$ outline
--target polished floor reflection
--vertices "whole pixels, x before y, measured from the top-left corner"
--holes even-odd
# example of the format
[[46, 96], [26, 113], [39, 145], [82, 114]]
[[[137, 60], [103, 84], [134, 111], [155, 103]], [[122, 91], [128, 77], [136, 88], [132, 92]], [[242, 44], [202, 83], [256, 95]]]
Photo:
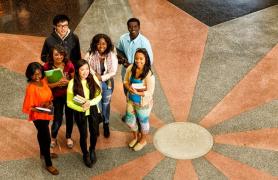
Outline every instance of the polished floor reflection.
[[52, 24], [52, 19], [56, 14], [63, 13], [68, 15], [71, 19], [70, 28], [74, 30], [83, 16], [94, 0], [59, 0], [55, 1], [47, 0], [0, 0], [0, 33], [19, 34], [41, 36], [47, 36], [52, 30], [51, 26]]
[[278, 5], [278, 0], [250, 0], [246, 1], [240, 0], [220, 0], [222, 1], [210, 0], [169, 0], [172, 3], [183, 10], [204, 23], [209, 26], [213, 26], [220, 23], [243, 16], [247, 14], [261, 10], [274, 5]]

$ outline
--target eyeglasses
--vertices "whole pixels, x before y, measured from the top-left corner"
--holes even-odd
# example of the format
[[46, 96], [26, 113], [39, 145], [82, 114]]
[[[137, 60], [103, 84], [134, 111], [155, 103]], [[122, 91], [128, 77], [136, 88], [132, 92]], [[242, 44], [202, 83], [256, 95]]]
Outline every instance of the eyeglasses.
[[59, 24], [58, 23], [57, 28], [68, 28], [68, 24], [63, 24], [65, 25]]

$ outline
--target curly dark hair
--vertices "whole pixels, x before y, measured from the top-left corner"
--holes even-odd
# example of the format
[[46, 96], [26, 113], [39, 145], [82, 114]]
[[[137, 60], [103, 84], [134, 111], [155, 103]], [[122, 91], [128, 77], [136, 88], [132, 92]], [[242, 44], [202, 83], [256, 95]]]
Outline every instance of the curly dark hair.
[[27, 78], [27, 82], [28, 82], [32, 81], [32, 77], [34, 74], [36, 70], [40, 70], [42, 75], [41, 79], [43, 79], [45, 75], [43, 67], [40, 63], [36, 62], [31, 62], [33, 63], [30, 63], [27, 67], [25, 74], [26, 78]]
[[107, 47], [105, 51], [104, 50], [104, 54], [106, 54], [106, 55], [112, 51], [113, 51], [114, 47], [113, 43], [112, 43], [111, 39], [108, 35], [104, 34], [96, 34], [92, 39], [91, 41], [89, 50], [88, 50], [90, 54], [93, 53], [93, 54], [97, 52], [97, 45], [102, 37], [106, 42], [107, 44]]
[[58, 44], [56, 44], [53, 48], [52, 47], [48, 56], [48, 62], [51, 68], [52, 67], [54, 66], [54, 62], [53, 55], [55, 49], [59, 54], [60, 54], [64, 56], [63, 62], [66, 64], [67, 64], [69, 59], [68, 60], [68, 55], [66, 50], [62, 45]]
[[[83, 97], [85, 97], [83, 89], [81, 82], [81, 80], [79, 72], [80, 67], [81, 67], [86, 64], [87, 64], [89, 68], [89, 66], [88, 62], [86, 60], [82, 59], [78, 60], [80, 61], [77, 61], [75, 69], [74, 82], [73, 89], [74, 95], [79, 95]], [[90, 99], [92, 99], [98, 95], [97, 92], [100, 93], [101, 93], [101, 90], [99, 86], [95, 81], [92, 74], [90, 72], [87, 78], [86, 78], [88, 85], [88, 87], [90, 91]]]
[[[153, 73], [151, 69], [151, 64], [149, 56], [147, 50], [144, 48], [138, 48], [135, 53], [135, 55], [138, 53], [142, 53], [144, 55], [145, 59], [145, 63], [143, 68], [143, 72], [139, 75], [139, 79], [143, 80], [147, 75], [149, 72], [150, 70], [153, 75]], [[135, 62], [135, 59], [134, 61], [133, 66], [131, 70], [132, 74], [132, 77], [136, 77], [136, 72], [137, 66]], [[133, 57], [135, 58], [135, 56]]]

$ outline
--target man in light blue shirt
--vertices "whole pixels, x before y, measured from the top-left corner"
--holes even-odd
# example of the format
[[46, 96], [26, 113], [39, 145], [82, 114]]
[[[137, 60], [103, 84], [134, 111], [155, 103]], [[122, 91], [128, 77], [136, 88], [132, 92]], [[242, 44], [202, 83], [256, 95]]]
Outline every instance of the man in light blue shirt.
[[[151, 63], [153, 63], [153, 54], [151, 46], [149, 41], [146, 37], [139, 33], [140, 27], [140, 23], [139, 19], [135, 18], [131, 18], [127, 21], [127, 25], [129, 33], [123, 34], [120, 38], [119, 42], [117, 46], [118, 55], [117, 56], [119, 60], [119, 63], [123, 65], [121, 73], [122, 77], [122, 81], [124, 78], [124, 74], [125, 76], [126, 69], [129, 65], [134, 63], [134, 56], [137, 48], [145, 48], [147, 51], [150, 58]], [[124, 88], [125, 93], [126, 95], [126, 92]]]

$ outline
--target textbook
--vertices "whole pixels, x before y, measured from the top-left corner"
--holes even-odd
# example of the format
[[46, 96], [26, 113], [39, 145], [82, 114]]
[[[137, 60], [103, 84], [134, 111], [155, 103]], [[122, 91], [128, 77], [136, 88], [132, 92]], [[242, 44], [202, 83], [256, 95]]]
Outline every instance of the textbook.
[[51, 113], [52, 112], [51, 109], [40, 107], [36, 107], [34, 108], [42, 112], [46, 112]]
[[127, 58], [124, 52], [117, 48], [116, 48], [118, 60], [118, 64], [122, 64], [126, 63], [129, 64], [127, 60]]
[[131, 86], [133, 88], [140, 92], [143, 91], [145, 91], [146, 90], [146, 86], [143, 85], [143, 83], [132, 83]]
[[84, 104], [86, 101], [87, 100], [83, 97], [79, 95], [77, 95], [73, 97], [73, 99], [74, 103], [80, 106]]
[[45, 71], [45, 76], [46, 76], [49, 83], [53, 83], [57, 82], [63, 77], [63, 73], [61, 69], [59, 68], [55, 69]]

